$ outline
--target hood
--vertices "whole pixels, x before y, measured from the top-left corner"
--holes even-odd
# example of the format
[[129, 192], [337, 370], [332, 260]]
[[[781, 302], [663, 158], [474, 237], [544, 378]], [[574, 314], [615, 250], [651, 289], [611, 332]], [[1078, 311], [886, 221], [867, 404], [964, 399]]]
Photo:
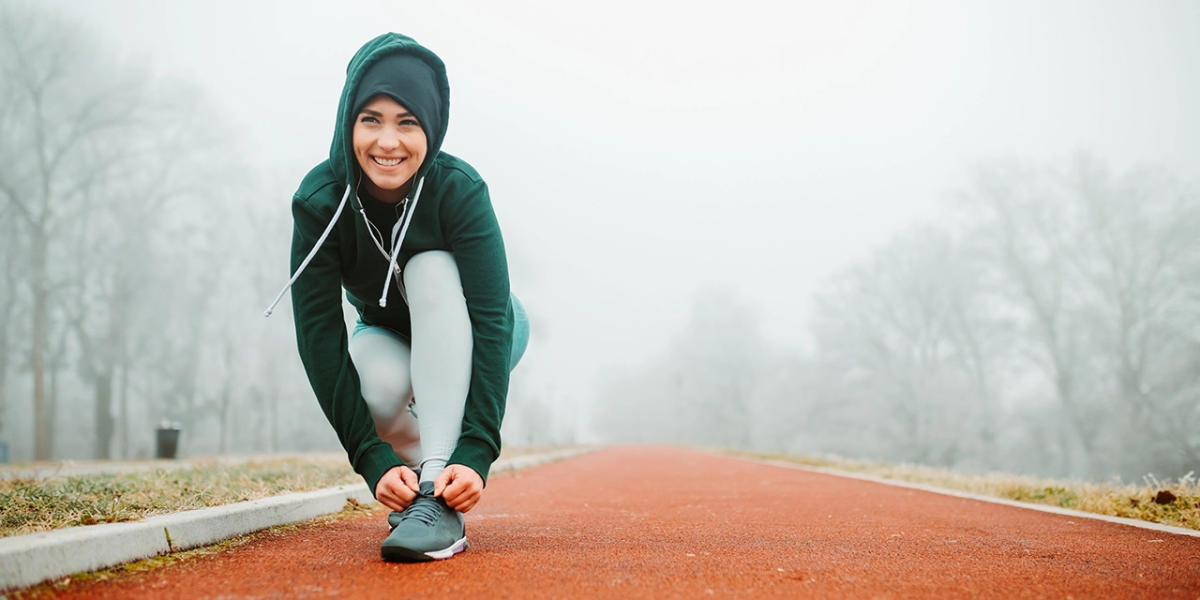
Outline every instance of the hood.
[[[440, 115], [435, 116], [416, 114], [426, 135], [428, 147], [425, 159], [414, 177], [418, 179], [425, 174], [440, 151], [445, 135], [449, 116], [449, 87], [444, 64], [438, 56], [409, 37], [395, 33], [386, 33], [371, 40], [362, 46], [348, 64], [346, 80], [340, 98], [334, 132], [330, 150], [330, 165], [337, 179], [353, 187], [360, 171], [352, 148], [352, 132], [354, 124], [357, 91], [364, 74], [374, 65], [389, 56], [400, 54], [418, 59], [431, 69], [439, 87]], [[403, 92], [397, 92], [397, 102], [412, 107], [403, 97]]]

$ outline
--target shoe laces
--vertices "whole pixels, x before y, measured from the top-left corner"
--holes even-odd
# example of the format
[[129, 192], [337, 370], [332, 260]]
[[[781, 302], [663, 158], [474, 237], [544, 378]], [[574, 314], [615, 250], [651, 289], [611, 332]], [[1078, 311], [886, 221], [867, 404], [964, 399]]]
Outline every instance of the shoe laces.
[[433, 525], [438, 519], [441, 513], [441, 509], [437, 500], [430, 496], [420, 495], [401, 513], [400, 520], [402, 522], [408, 520], [416, 520], [426, 525]]

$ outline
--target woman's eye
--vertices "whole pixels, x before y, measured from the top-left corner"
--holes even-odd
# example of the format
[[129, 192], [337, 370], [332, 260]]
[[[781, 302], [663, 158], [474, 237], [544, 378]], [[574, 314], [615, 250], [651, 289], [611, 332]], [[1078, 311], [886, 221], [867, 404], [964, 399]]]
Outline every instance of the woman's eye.
[[376, 118], [372, 116], [365, 115], [360, 118], [360, 122], [365, 123], [376, 123], [378, 122]]
[[410, 126], [419, 126], [419, 123], [414, 119], [405, 119], [401, 121], [401, 125]]

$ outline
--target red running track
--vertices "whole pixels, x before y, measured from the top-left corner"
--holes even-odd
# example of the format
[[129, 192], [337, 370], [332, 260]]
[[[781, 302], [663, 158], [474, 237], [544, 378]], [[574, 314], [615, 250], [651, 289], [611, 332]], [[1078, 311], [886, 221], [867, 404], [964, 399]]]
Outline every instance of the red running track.
[[466, 516], [470, 550], [447, 561], [416, 564], [383, 563], [377, 550], [387, 531], [382, 510], [336, 522], [265, 534], [237, 548], [117, 581], [71, 584], [62, 596], [70, 598], [640, 598], [768, 597], [791, 598], [1199, 598], [1200, 594], [1200, 538], [1046, 513], [667, 447], [624, 445], [492, 479], [479, 506]]

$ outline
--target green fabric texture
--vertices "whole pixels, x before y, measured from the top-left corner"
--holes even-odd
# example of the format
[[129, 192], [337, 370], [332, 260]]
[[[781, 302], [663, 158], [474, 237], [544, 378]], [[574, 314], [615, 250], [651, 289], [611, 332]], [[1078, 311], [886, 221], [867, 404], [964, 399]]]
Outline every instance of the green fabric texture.
[[[413, 255], [428, 250], [449, 250], [457, 261], [473, 333], [472, 372], [460, 439], [448, 463], [467, 465], [485, 480], [501, 449], [500, 430], [508, 388], [513, 316], [504, 245], [485, 182], [468, 163], [439, 150], [445, 129], [426, 132], [430, 151], [416, 176], [426, 178], [397, 262], [402, 268]], [[403, 463], [388, 444], [379, 439], [348, 352], [348, 336], [341, 303], [342, 289], [365, 323], [389, 327], [408, 339], [411, 334], [408, 311], [397, 285], [391, 285], [386, 309], [377, 305], [389, 264], [375, 245], [358, 211], [361, 206], [353, 192], [330, 234], [292, 288], [292, 305], [299, 353], [320, 406], [339, 437], [351, 463], [373, 491], [384, 472]], [[294, 273], [332, 219], [347, 187], [356, 190], [361, 173], [351, 148], [354, 92], [363, 70], [389, 52], [412, 53], [434, 66], [441, 83], [443, 125], [448, 117], [448, 87], [444, 66], [434, 54], [406, 36], [388, 33], [367, 43], [349, 63], [329, 158], [310, 170], [291, 201], [294, 224], [290, 264]]]

